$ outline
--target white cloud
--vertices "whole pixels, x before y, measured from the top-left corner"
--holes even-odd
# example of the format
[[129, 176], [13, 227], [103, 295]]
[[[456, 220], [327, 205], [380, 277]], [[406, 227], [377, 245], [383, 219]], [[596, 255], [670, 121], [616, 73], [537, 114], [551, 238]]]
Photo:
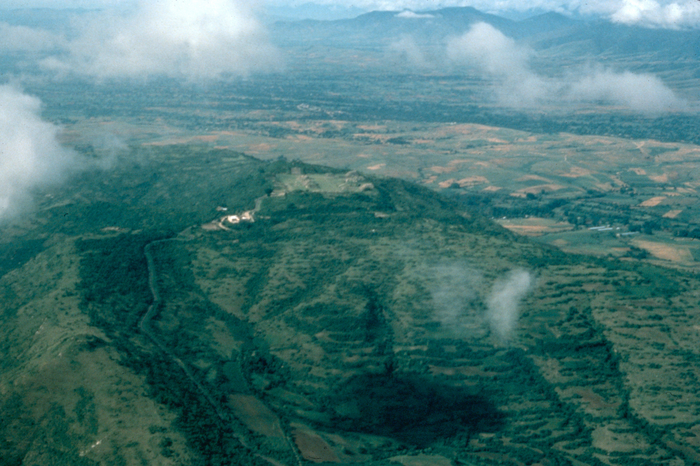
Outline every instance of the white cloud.
[[413, 19], [421, 19], [434, 18], [434, 15], [430, 14], [419, 14], [409, 10], [405, 10], [395, 16], [398, 18]]
[[117, 7], [132, 3], [133, 0], [0, 0], [0, 9], [44, 8], [60, 9], [77, 8], [94, 9], [110, 7]]
[[50, 32], [23, 26], [18, 26], [0, 22], [0, 51], [15, 52], [34, 52], [46, 50], [57, 50], [64, 42], [63, 38]]
[[36, 98], [25, 94], [13, 86], [4, 85], [0, 87], [0, 220], [16, 214], [29, 203], [32, 191], [39, 187], [60, 182], [78, 166], [78, 158], [76, 154], [60, 145], [57, 138], [59, 131], [58, 127], [41, 119], [40, 114], [41, 102]]
[[538, 75], [528, 64], [534, 53], [531, 49], [521, 46], [492, 26], [485, 23], [478, 23], [462, 36], [449, 41], [447, 48], [448, 59], [453, 63], [470, 66], [479, 73], [493, 81], [492, 89], [499, 104], [515, 107], [532, 107], [547, 103], [571, 104], [592, 103], [603, 103], [621, 105], [633, 111], [650, 113], [686, 109], [686, 103], [675, 95], [659, 78], [651, 74], [638, 74], [626, 71], [620, 72], [602, 68], [574, 70], [565, 77], [556, 79]]
[[241, 1], [227, 0], [141, 0], [135, 8], [123, 14], [98, 12], [82, 18], [77, 37], [69, 43], [67, 54], [43, 61], [44, 66], [57, 72], [87, 75], [100, 79], [117, 78], [137, 78], [161, 75], [195, 80], [218, 78], [227, 75], [244, 75], [277, 67], [280, 62], [279, 54], [268, 41], [264, 30], [247, 4]]
[[506, 36], [489, 24], [483, 23], [478, 23], [462, 36], [449, 41], [447, 47], [447, 56], [454, 63], [471, 65], [480, 72], [494, 79], [496, 83], [495, 91], [501, 103], [511, 106], [533, 106], [547, 95], [548, 85], [546, 81], [531, 70], [527, 62], [534, 53], [531, 49], [519, 46], [514, 40]]
[[518, 46], [514, 41], [489, 24], [481, 22], [473, 25], [467, 33], [450, 41], [448, 45], [448, 56], [455, 61], [472, 61], [489, 73], [500, 76], [515, 74], [529, 73], [527, 62], [533, 52], [527, 48]]
[[690, 27], [697, 27], [700, 23], [700, 4], [697, 0], [693, 1], [675, 2], [663, 4], [655, 0], [624, 0], [616, 11], [611, 15], [611, 19], [616, 22], [651, 27], [670, 28], [672, 29]]
[[519, 317], [519, 308], [520, 302], [531, 290], [533, 283], [533, 279], [529, 272], [522, 270], [513, 270], [505, 277], [495, 283], [487, 302], [488, 307], [487, 316], [492, 332], [498, 339], [500, 344], [507, 344], [511, 339]]
[[634, 111], [641, 112], [651, 112], [656, 113], [670, 110], [683, 109], [686, 105], [681, 99], [677, 98], [673, 92], [656, 76], [649, 74], [637, 74], [629, 72], [615, 72], [611, 70], [602, 69], [580, 77], [568, 84], [568, 89], [565, 95], [569, 101], [602, 101], [622, 105]]
[[483, 281], [482, 273], [460, 262], [436, 264], [422, 271], [423, 275], [430, 278], [430, 291], [432, 299], [435, 317], [446, 327], [450, 328], [457, 333], [463, 336], [478, 332], [483, 323], [481, 316], [477, 316], [474, 312], [476, 308], [475, 304]]

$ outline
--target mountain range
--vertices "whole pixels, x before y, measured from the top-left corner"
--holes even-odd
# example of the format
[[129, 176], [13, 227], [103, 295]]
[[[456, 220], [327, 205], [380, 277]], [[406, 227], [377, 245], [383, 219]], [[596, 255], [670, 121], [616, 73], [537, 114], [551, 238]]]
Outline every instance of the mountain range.
[[341, 47], [356, 46], [382, 46], [403, 36], [410, 36], [420, 43], [440, 43], [451, 37], [463, 34], [475, 23], [484, 22], [490, 24], [508, 36], [525, 43], [539, 51], [563, 51], [585, 57], [616, 55], [646, 55], [649, 60], [696, 60], [700, 49], [700, 30], [686, 30], [652, 29], [613, 23], [602, 19], [591, 20], [571, 18], [558, 13], [550, 12], [517, 21], [486, 13], [470, 7], [454, 7], [435, 10], [408, 12], [374, 11], [349, 19], [329, 21], [309, 20], [278, 22], [271, 25], [271, 34], [280, 45], [293, 44], [330, 44]]

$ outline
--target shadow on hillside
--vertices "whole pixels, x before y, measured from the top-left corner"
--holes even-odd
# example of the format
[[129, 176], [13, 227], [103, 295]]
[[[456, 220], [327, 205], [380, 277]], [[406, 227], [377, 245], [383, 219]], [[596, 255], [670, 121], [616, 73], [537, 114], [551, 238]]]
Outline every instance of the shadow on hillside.
[[464, 388], [446, 385], [412, 374], [395, 374], [367, 374], [354, 377], [345, 382], [329, 400], [335, 415], [332, 424], [341, 429], [391, 437], [418, 447], [423, 447], [459, 436], [469, 436], [479, 432], [493, 432], [501, 430], [506, 418], [489, 399], [479, 394], [474, 394]]

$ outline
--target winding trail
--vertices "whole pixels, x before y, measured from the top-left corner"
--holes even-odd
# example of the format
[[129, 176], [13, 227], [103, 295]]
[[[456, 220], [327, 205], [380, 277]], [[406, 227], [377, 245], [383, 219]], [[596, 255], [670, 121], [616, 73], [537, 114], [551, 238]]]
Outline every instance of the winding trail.
[[152, 303], [140, 321], [138, 326], [141, 331], [150, 338], [157, 347], [168, 356], [181, 368], [188, 378], [196, 387], [214, 409], [221, 420], [228, 421], [229, 419], [227, 415], [215, 401], [208, 390], [196, 379], [191, 371], [184, 362], [171, 351], [158, 339], [149, 326], [150, 321], [158, 311], [161, 301], [156, 282], [154, 258], [151, 252], [151, 247], [156, 244], [176, 240], [174, 239], [163, 239], [154, 241], [147, 244], [144, 248], [144, 253], [147, 258], [149, 287], [154, 299]]
[[[152, 241], [144, 246], [144, 252], [147, 262], [149, 288], [154, 300], [138, 323], [139, 330], [144, 334], [165, 354], [182, 369], [186, 376], [197, 388], [200, 393], [213, 408], [220, 419], [227, 423], [233, 421], [229, 415], [214, 398], [206, 387], [201, 384], [184, 362], [171, 351], [166, 346], [155, 334], [149, 326], [150, 322], [157, 313], [162, 301], [157, 287], [155, 261], [151, 250], [154, 245], [171, 241], [178, 241], [177, 237]], [[250, 446], [243, 434], [234, 434], [244, 447], [260, 458], [270, 463], [274, 466], [285, 466], [274, 459], [257, 453]], [[282, 429], [285, 439], [299, 466], [304, 465], [292, 439], [286, 430]], [[250, 211], [251, 217], [260, 209], [263, 200], [267, 195], [256, 198], [254, 209]]]

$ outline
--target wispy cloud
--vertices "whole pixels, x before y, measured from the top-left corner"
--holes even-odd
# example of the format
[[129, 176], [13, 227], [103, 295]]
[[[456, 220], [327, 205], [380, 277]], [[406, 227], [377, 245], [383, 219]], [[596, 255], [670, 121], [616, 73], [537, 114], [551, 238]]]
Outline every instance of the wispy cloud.
[[44, 121], [40, 117], [41, 102], [36, 98], [23, 93], [13, 85], [0, 86], [0, 220], [17, 214], [30, 203], [32, 191], [43, 186], [59, 183], [72, 172], [86, 165], [79, 162], [79, 157], [73, 152], [61, 146], [58, 141], [59, 127]]
[[563, 78], [551, 78], [538, 74], [528, 64], [534, 53], [532, 49], [520, 45], [487, 23], [478, 23], [462, 36], [450, 40], [447, 46], [447, 58], [455, 64], [468, 66], [492, 80], [494, 94], [501, 104], [516, 107], [532, 107], [546, 103], [574, 104], [603, 102], [623, 106], [638, 112], [659, 112], [686, 108], [686, 103], [675, 95], [659, 78], [651, 74], [638, 74], [627, 71], [619, 72], [600, 67], [584, 68], [572, 71]]
[[7, 52], [32, 52], [58, 50], [65, 43], [64, 39], [58, 35], [48, 31], [22, 26], [12, 25], [0, 22], [0, 51]]
[[247, 75], [254, 72], [276, 68], [281, 61], [277, 51], [268, 40], [263, 26], [259, 23], [250, 7], [242, 1], [226, 0], [141, 0], [136, 7], [124, 13], [98, 12], [81, 19], [82, 26], [78, 27], [77, 37], [68, 43], [66, 53], [45, 60], [42, 66], [59, 73], [86, 75], [100, 79], [119, 78], [140, 78], [154, 76], [165, 76], [195, 80], [219, 78], [228, 75]]
[[656, 76], [646, 73], [640, 74], [627, 71], [618, 73], [608, 69], [597, 69], [573, 78], [563, 86], [565, 90], [564, 95], [568, 101], [585, 101], [589, 102], [602, 101], [622, 105], [634, 111], [641, 112], [652, 112], [656, 113], [676, 109], [682, 109], [687, 105], [680, 99]]
[[533, 279], [530, 273], [524, 270], [513, 270], [505, 277], [495, 283], [487, 302], [488, 307], [487, 316], [492, 332], [501, 344], [507, 344], [511, 339], [515, 330], [519, 316], [519, 306], [521, 301], [530, 291], [533, 285]]
[[445, 261], [425, 268], [421, 273], [429, 279], [434, 316], [444, 327], [454, 332], [456, 336], [464, 338], [481, 338], [487, 336], [489, 331], [499, 344], [506, 345], [511, 341], [520, 315], [520, 302], [533, 289], [534, 279], [531, 273], [522, 269], [515, 269], [502, 276], [493, 283], [491, 290], [487, 294], [483, 273], [461, 261]]
[[390, 56], [398, 57], [398, 59], [407, 63], [412, 67], [417, 68], [427, 68], [431, 66], [426, 55], [423, 51], [411, 36], [404, 35], [390, 44], [388, 49]]
[[482, 325], [482, 318], [475, 311], [477, 307], [473, 305], [478, 298], [483, 279], [481, 272], [460, 262], [447, 262], [435, 265], [426, 269], [423, 273], [430, 278], [432, 286], [430, 290], [435, 316], [442, 324], [454, 330], [460, 335], [464, 335], [479, 329]]

